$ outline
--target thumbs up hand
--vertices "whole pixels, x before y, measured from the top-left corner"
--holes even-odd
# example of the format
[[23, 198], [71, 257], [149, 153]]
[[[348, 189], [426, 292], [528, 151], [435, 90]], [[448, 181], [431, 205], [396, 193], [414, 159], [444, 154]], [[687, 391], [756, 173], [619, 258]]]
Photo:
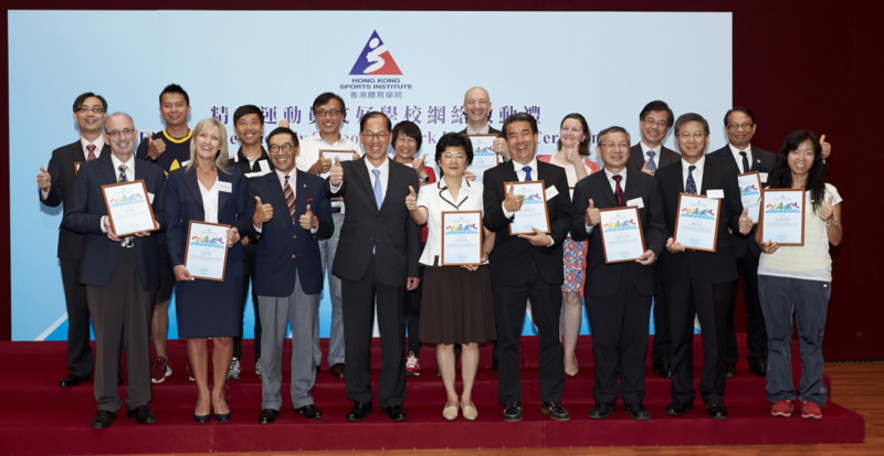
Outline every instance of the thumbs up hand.
[[831, 225], [834, 220], [835, 220], [832, 202], [833, 202], [833, 197], [834, 196], [830, 195], [824, 204], [822, 204], [819, 210], [818, 214], [821, 220], [823, 220], [827, 225]]
[[344, 172], [339, 159], [336, 157], [333, 165], [330, 170], [329, 178], [329, 182], [332, 186], [336, 187], [340, 185], [343, 180], [344, 176]]
[[299, 217], [299, 223], [302, 228], [308, 231], [318, 226], [318, 219], [313, 213], [311, 209], [311, 205], [307, 204], [305, 213]]
[[516, 212], [521, 208], [523, 200], [523, 195], [514, 195], [514, 186], [510, 185], [506, 193], [504, 203], [504, 207], [509, 213]]
[[600, 222], [600, 210], [594, 206], [594, 202], [591, 198], [588, 201], [588, 206], [586, 210], [585, 223], [588, 226], [597, 226]]
[[819, 140], [821, 147], [821, 158], [826, 161], [830, 156], [832, 151], [832, 147], [830, 143], [825, 140], [826, 135], [824, 134], [820, 136]]
[[409, 194], [406, 196], [405, 201], [406, 208], [410, 211], [414, 211], [417, 210], [416, 198], [416, 194], [414, 188], [409, 185]]
[[753, 225], [753, 221], [748, 215], [748, 208], [744, 207], [742, 212], [739, 218], [739, 232], [744, 235], [747, 235], [751, 230]]
[[51, 184], [51, 175], [47, 172], [45, 168], [40, 167], [40, 172], [37, 176], [37, 182], [39, 187], [41, 191], [46, 191], [50, 190]]
[[264, 222], [270, 221], [273, 217], [273, 208], [271, 204], [263, 204], [260, 196], [255, 196], [256, 203], [255, 212], [253, 216], [253, 222], [255, 226], [261, 227]]
[[148, 141], [148, 151], [147, 153], [149, 157], [155, 160], [159, 158], [166, 150], [166, 143], [161, 139], [152, 139], [148, 136], [146, 140]]

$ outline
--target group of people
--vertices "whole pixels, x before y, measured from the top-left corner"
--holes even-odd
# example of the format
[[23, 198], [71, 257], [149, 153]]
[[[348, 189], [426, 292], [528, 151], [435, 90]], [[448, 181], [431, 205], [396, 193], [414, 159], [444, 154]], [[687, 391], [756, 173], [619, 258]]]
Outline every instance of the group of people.
[[[97, 411], [90, 426], [106, 429], [122, 406], [119, 395], [121, 350], [126, 354], [128, 416], [143, 425], [157, 421], [150, 409], [151, 387], [173, 373], [166, 350], [169, 299], [174, 288], [180, 338], [187, 338], [187, 372], [198, 388], [193, 417], [199, 423], [230, 420], [225, 381], [240, 377], [243, 315], [250, 280], [255, 311], [255, 359], [263, 390], [259, 424], [274, 423], [282, 407], [282, 357], [287, 325], [291, 324], [291, 401], [295, 412], [311, 420], [323, 417], [311, 394], [321, 362], [317, 313], [320, 293], [327, 276], [333, 311], [327, 362], [332, 375], [345, 379], [347, 396], [354, 404], [345, 419], [359, 422], [373, 411], [370, 359], [373, 318], [376, 313], [382, 356], [376, 403], [392, 421], [403, 421], [406, 377], [420, 374], [418, 359], [422, 343], [435, 345], [438, 373], [446, 390], [443, 418], [475, 420], [479, 413], [472, 396], [481, 345], [492, 341], [504, 421], [523, 419], [519, 342], [528, 303], [539, 338], [540, 411], [556, 421], [571, 419], [561, 400], [566, 378], [580, 370], [575, 352], [584, 299], [593, 340], [595, 368], [593, 420], [610, 417], [619, 396], [626, 414], [638, 420], [651, 418], [643, 404], [649, 321], [654, 304], [653, 372], [672, 379], [672, 400], [665, 413], [678, 417], [694, 407], [692, 341], [695, 314], [701, 327], [705, 359], [699, 390], [710, 418], [726, 418], [725, 378], [736, 374], [737, 350], [733, 316], [740, 274], [745, 285], [750, 370], [768, 378], [767, 393], [774, 416], [789, 416], [799, 401], [802, 417], [819, 418], [827, 397], [822, 378], [822, 342], [831, 281], [829, 247], [842, 241], [840, 195], [825, 179], [830, 145], [806, 129], [790, 134], [777, 155], [752, 146], [756, 120], [751, 110], [737, 106], [723, 116], [729, 145], [708, 154], [709, 122], [695, 113], [675, 117], [665, 101], [648, 102], [638, 117], [642, 136], [634, 146], [625, 128], [613, 125], [595, 135], [600, 164], [588, 159], [592, 136], [586, 119], [576, 112], [563, 117], [556, 154], [537, 157], [538, 125], [530, 113], [511, 114], [498, 131], [488, 124], [492, 104], [485, 88], [473, 87], [463, 97], [468, 128], [439, 137], [433, 156], [439, 175], [421, 158], [422, 132], [408, 120], [394, 125], [382, 111], [362, 115], [358, 145], [339, 133], [347, 111], [342, 97], [330, 92], [319, 95], [311, 106], [318, 132], [302, 139], [285, 125], [264, 134], [263, 110], [253, 105], [240, 106], [232, 117], [241, 148], [231, 156], [224, 124], [210, 116], [189, 129], [190, 97], [174, 83], [160, 93], [160, 112], [167, 127], [138, 144], [133, 118], [121, 112], [108, 116], [105, 98], [90, 92], [78, 96], [72, 109], [82, 138], [53, 152], [49, 165], [37, 175], [41, 202], [50, 206], [65, 204], [58, 249], [69, 319], [68, 374], [59, 385], [71, 388], [93, 376]], [[761, 237], [741, 201], [737, 175], [758, 170], [768, 187], [806, 189], [805, 241], [803, 246], [780, 246]], [[157, 229], [117, 237], [101, 192], [104, 184], [144, 180]], [[682, 192], [722, 199], [714, 252], [687, 249], [675, 240], [675, 221]], [[224, 281], [196, 280], [184, 263], [190, 221], [228, 224]], [[600, 224], [605, 209], [630, 206], [638, 209], [646, 250], [635, 261], [606, 263]], [[481, 262], [456, 266], [442, 265], [442, 213], [477, 210], [482, 216]], [[540, 181], [545, 189], [548, 228], [510, 234], [525, 202], [512, 183]], [[491, 134], [499, 164], [478, 174], [469, 169], [475, 153], [470, 136]], [[802, 380], [797, 396], [792, 385], [790, 347], [794, 313], [801, 341]], [[673, 126], [678, 153], [661, 145]], [[89, 342], [90, 318], [96, 333], [94, 364]], [[456, 358], [461, 357], [461, 392], [456, 391]]]

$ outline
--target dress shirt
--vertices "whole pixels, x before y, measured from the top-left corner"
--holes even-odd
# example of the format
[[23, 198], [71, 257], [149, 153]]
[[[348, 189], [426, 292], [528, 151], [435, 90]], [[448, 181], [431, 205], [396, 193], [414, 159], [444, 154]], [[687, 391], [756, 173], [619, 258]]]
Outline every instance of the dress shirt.
[[687, 180], [689, 173], [689, 167], [692, 166], [697, 166], [696, 167], [691, 174], [692, 175], [696, 185], [698, 196], [703, 194], [702, 180], [703, 178], [703, 172], [705, 161], [705, 156], [702, 156], [696, 163], [692, 164], [683, 159], [682, 160], [683, 182], [683, 187], [686, 192], [687, 184]]
[[319, 159], [319, 150], [351, 150], [362, 155], [360, 146], [342, 134], [339, 134], [339, 140], [333, 143], [329, 143], [321, 137], [319, 132], [316, 132], [311, 136], [303, 138], [300, 142], [299, 153], [296, 159], [296, 167], [306, 173]]
[[466, 134], [469, 135], [485, 135], [490, 134], [490, 126], [491, 125], [486, 122], [485, 126], [481, 129], [477, 130], [472, 129], [468, 124], [466, 128]]
[[83, 152], [88, 161], [89, 152], [87, 148], [88, 145], [91, 144], [95, 145], [94, 155], [96, 159], [99, 158], [105, 144], [103, 135], [99, 135], [95, 140], [91, 142], [85, 138], [81, 137], [80, 139]]
[[208, 189], [197, 179], [200, 192], [202, 198], [204, 214], [204, 221], [208, 223], [218, 223], [219, 190], [218, 185], [219, 180], [217, 175], [211, 189]]
[[[119, 160], [115, 155], [111, 154], [110, 158], [111, 158], [117, 183], [119, 182], [121, 173], [118, 167], [122, 164], [126, 164], [126, 172], [127, 180], [130, 181], [134, 180], [135, 164], [135, 155], [133, 153], [126, 162]], [[101, 217], [100, 222], [100, 228], [103, 233], [107, 233], [105, 226], [105, 220], [107, 215]], [[149, 202], [153, 204], [153, 201]]]
[[740, 150], [746, 152], [748, 162], [751, 168], [753, 162], [753, 158], [751, 148], [751, 144], [744, 149], [740, 149], [736, 147], [732, 144], [728, 142], [728, 147], [729, 147], [733, 155], [736, 162], [737, 166], [741, 171], [741, 173], [745, 173], [751, 170], [742, 169], [743, 167], [742, 155], [740, 155]]
[[648, 154], [649, 150], [654, 152], [654, 162], [658, 169], [660, 168], [660, 162], [662, 147], [662, 143], [652, 148], [645, 144], [643, 140], [639, 142], [643, 154], [644, 162], [647, 163], [650, 157]]
[[[616, 194], [616, 182], [613, 178], [613, 176], [618, 175], [622, 177], [620, 183], [621, 189], [625, 195], [626, 190], [627, 176], [627, 167], [623, 166], [625, 167], [618, 173], [613, 173], [606, 168], [604, 168], [604, 171], [611, 187], [612, 194]], [[585, 225], [585, 227], [587, 234], [591, 234], [592, 230], [595, 226]]]
[[380, 171], [379, 180], [380, 178], [382, 201], [385, 199], [389, 175], [390, 159], [387, 156], [379, 167], [374, 167], [369, 160], [365, 160], [365, 162], [372, 189], [374, 188], [375, 182], [375, 176], [372, 171], [376, 169]]

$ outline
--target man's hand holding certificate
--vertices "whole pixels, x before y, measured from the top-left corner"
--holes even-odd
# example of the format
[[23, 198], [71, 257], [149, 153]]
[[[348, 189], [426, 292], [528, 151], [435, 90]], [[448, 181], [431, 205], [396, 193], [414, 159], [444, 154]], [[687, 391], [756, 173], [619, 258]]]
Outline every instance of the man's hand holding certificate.
[[509, 227], [510, 235], [518, 235], [536, 246], [546, 246], [550, 244], [550, 240], [547, 234], [550, 230], [546, 204], [546, 194], [543, 181], [529, 181], [525, 182], [505, 182], [506, 194], [503, 206], [507, 212], [513, 213], [513, 220]]
[[101, 186], [108, 214], [106, 221], [111, 226], [108, 230], [109, 238], [112, 233], [119, 240], [124, 237], [134, 235], [141, 237], [149, 235], [149, 232], [160, 229], [154, 217], [151, 204], [154, 196], [148, 193], [143, 180], [134, 181], [108, 184]]

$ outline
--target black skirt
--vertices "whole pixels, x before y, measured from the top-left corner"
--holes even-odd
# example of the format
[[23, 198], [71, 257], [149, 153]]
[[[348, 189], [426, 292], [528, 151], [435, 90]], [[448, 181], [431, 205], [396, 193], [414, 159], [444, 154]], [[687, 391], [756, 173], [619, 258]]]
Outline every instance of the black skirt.
[[437, 344], [470, 343], [481, 343], [496, 339], [493, 300], [489, 267], [485, 264], [473, 272], [458, 266], [447, 266], [441, 267], [427, 266], [424, 270], [420, 323], [420, 334], [422, 342]]

